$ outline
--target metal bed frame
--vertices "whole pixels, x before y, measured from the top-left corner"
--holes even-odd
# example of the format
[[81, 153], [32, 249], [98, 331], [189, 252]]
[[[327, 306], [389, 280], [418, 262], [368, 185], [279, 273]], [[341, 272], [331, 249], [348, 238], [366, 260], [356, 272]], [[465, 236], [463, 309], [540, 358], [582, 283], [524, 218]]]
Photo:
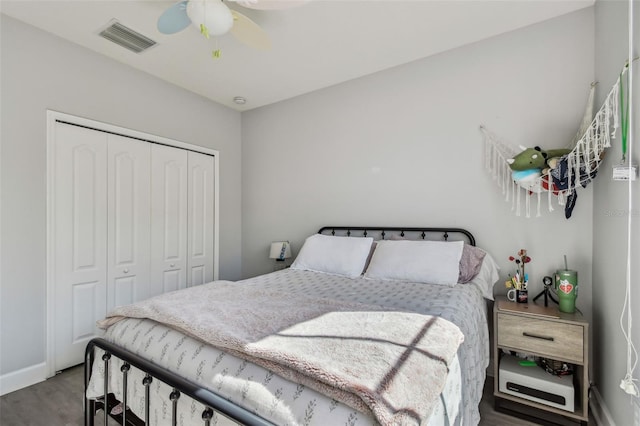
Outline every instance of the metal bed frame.
[[416, 233], [422, 240], [426, 240], [428, 235], [433, 234], [441, 234], [444, 241], [449, 241], [449, 233], [464, 235], [470, 245], [476, 246], [475, 238], [468, 230], [460, 228], [428, 227], [366, 227], [356, 226], [352, 227], [342, 226], [324, 226], [317, 233], [321, 234], [331, 233], [334, 236], [341, 233], [347, 236], [353, 236], [354, 231], [360, 231], [363, 237], [372, 236], [368, 234], [379, 235], [381, 239], [385, 239], [388, 233], [397, 234], [401, 237], [405, 237], [407, 233]]
[[[148, 425], [150, 416], [150, 386], [154, 379], [159, 380], [173, 388], [169, 396], [172, 403], [172, 425], [177, 425], [177, 409], [178, 399], [184, 394], [199, 402], [207, 408], [202, 412], [203, 426], [209, 426], [212, 418], [214, 409], [221, 414], [237, 422], [245, 425], [266, 426], [274, 424], [235, 404], [211, 391], [185, 379], [161, 367], [102, 338], [95, 338], [88, 343], [85, 352], [84, 378], [85, 382], [84, 417], [84, 426], [95, 426], [95, 413], [100, 409], [104, 409], [104, 426], [108, 426], [109, 417], [115, 419], [122, 425]], [[122, 410], [122, 414], [110, 415], [111, 409], [121, 402], [123, 407], [127, 408], [127, 385], [128, 374], [132, 366], [146, 373], [142, 383], [145, 387], [145, 420], [140, 419], [127, 409]], [[94, 351], [96, 347], [105, 351], [102, 357], [104, 364], [104, 390], [102, 400], [88, 399], [86, 395], [93, 365], [95, 360]], [[109, 391], [109, 366], [112, 355], [125, 362], [120, 370], [123, 375], [123, 401], [117, 401]]]
[[[122, 425], [136, 426], [149, 424], [150, 414], [150, 386], [153, 380], [159, 380], [172, 388], [169, 398], [172, 402], [172, 425], [177, 425], [177, 403], [183, 394], [197, 401], [206, 407], [202, 414], [203, 426], [210, 426], [215, 411], [240, 424], [254, 426], [274, 425], [267, 420], [213, 392], [116, 345], [101, 338], [95, 338], [88, 343], [85, 350], [84, 379], [85, 388], [84, 409], [84, 426], [95, 426], [97, 410], [104, 410], [104, 426], [108, 426], [109, 417], [113, 418]], [[353, 236], [357, 234], [365, 237], [377, 235], [383, 240], [389, 233], [405, 237], [407, 233], [417, 234], [424, 241], [430, 234], [440, 234], [443, 241], [449, 241], [449, 233], [464, 235], [470, 245], [475, 245], [475, 237], [468, 231], [461, 228], [423, 227], [395, 227], [327, 226], [321, 228], [317, 233], [322, 234]], [[142, 383], [145, 387], [145, 419], [140, 419], [127, 408], [127, 378], [132, 366], [146, 373]], [[95, 358], [95, 348], [103, 349], [104, 353], [101, 360], [104, 364], [104, 386], [103, 397], [97, 400], [86, 397], [88, 387]], [[109, 373], [110, 361], [113, 356], [124, 362], [120, 370], [123, 376], [123, 401], [118, 401], [109, 390]], [[121, 414], [111, 415], [111, 409], [121, 402], [123, 409]]]

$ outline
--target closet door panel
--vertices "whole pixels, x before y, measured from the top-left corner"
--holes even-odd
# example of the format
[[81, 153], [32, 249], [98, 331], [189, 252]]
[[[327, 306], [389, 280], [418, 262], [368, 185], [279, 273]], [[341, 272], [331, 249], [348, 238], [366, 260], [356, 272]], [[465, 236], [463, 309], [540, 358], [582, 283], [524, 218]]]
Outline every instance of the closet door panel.
[[115, 307], [133, 303], [144, 298], [141, 293], [140, 288], [148, 285], [148, 282], [142, 282], [140, 279], [140, 274], [136, 274], [136, 276], [127, 276], [114, 279], [111, 286], [108, 291], [109, 293], [109, 299], [114, 306], [107, 309], [110, 311]]
[[214, 238], [214, 157], [208, 155], [192, 152], [188, 152], [188, 174], [189, 178], [188, 191], [188, 254], [187, 277], [188, 286], [199, 285], [213, 280]]
[[53, 190], [55, 194], [53, 209], [54, 254], [52, 260], [54, 266], [55, 284], [53, 313], [55, 336], [55, 346], [54, 369], [59, 370], [83, 362], [84, 347], [90, 339], [101, 334], [94, 323], [106, 315], [106, 298], [107, 196], [107, 134], [57, 122], [54, 147], [55, 153]]
[[149, 143], [117, 135], [110, 135], [108, 142], [108, 258], [107, 309], [111, 310], [117, 306], [129, 304], [149, 296], [150, 253], [150, 159], [151, 151]]
[[188, 198], [187, 187], [187, 151], [175, 148], [159, 145], [151, 145], [151, 268], [150, 295], [153, 296], [161, 293], [186, 287], [187, 249], [187, 202]]

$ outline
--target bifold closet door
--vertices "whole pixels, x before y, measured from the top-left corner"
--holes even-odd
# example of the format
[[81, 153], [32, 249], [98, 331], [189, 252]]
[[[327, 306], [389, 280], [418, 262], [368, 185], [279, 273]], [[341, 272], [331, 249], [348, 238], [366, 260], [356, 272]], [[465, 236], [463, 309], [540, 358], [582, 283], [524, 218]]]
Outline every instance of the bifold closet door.
[[54, 367], [57, 371], [83, 362], [84, 349], [88, 341], [99, 334], [95, 321], [105, 318], [106, 313], [107, 245], [107, 144], [108, 134], [61, 123], [56, 123], [54, 153], [55, 180], [52, 187], [55, 192], [53, 229], [54, 251], [51, 261], [54, 267], [55, 287], [53, 298], [53, 318], [55, 334], [55, 346]]
[[162, 293], [213, 281], [214, 253], [215, 164], [213, 156], [143, 141], [98, 130], [56, 122], [52, 158], [52, 218], [50, 262], [52, 266], [53, 291], [47, 307], [53, 311], [54, 370], [60, 370], [83, 362], [84, 348], [89, 340], [102, 334], [95, 324], [115, 307], [139, 301]]
[[150, 172], [151, 144], [146, 142], [117, 135], [109, 135], [108, 146], [108, 239], [107, 310], [147, 298], [149, 294], [150, 256], [150, 192], [151, 182]]
[[187, 253], [187, 204], [188, 200], [187, 185], [187, 171], [188, 155], [186, 150], [155, 144], [151, 146], [151, 259], [150, 296], [152, 296], [186, 287]]
[[188, 152], [188, 254], [187, 277], [187, 286], [198, 285], [213, 281], [214, 270], [214, 209], [215, 205], [214, 196], [215, 192], [214, 187], [215, 183], [214, 172], [215, 165], [213, 156], [192, 152]]

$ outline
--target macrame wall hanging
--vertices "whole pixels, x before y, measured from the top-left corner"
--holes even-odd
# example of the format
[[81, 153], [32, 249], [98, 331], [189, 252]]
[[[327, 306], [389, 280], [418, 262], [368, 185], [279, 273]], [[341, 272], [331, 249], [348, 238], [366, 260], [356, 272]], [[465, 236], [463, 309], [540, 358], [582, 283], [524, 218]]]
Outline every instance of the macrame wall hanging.
[[522, 214], [523, 204], [525, 216], [530, 218], [532, 203], [536, 203], [536, 217], [541, 215], [541, 197], [546, 197], [548, 201], [548, 210], [553, 211], [554, 202], [564, 207], [566, 219], [570, 218], [577, 199], [577, 190], [586, 187], [595, 177], [604, 156], [605, 149], [611, 146], [611, 142], [619, 126], [620, 82], [628, 67], [625, 67], [597, 113], [593, 115], [595, 83], [591, 85], [589, 97], [582, 122], [578, 131], [572, 142], [562, 149], [545, 151], [537, 147], [528, 149], [520, 145], [520, 150], [503, 141], [496, 135], [483, 126], [479, 127], [484, 136], [485, 150], [485, 166], [505, 196], [505, 200], [511, 202], [512, 209], [518, 217]]

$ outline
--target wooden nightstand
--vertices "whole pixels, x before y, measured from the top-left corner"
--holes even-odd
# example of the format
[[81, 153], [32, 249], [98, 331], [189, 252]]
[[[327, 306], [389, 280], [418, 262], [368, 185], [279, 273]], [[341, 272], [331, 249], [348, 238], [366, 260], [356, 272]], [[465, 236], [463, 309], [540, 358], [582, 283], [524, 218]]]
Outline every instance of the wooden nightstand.
[[[579, 313], [569, 314], [560, 312], [555, 305], [547, 307], [533, 303], [520, 304], [497, 297], [494, 306], [494, 393], [496, 410], [527, 416], [525, 412], [518, 409], [520, 404], [538, 409], [535, 415], [553, 413], [546, 422], [553, 422], [557, 414], [586, 425], [588, 420], [589, 365], [588, 352], [589, 323]], [[572, 412], [501, 392], [499, 386], [499, 372], [500, 359], [506, 350], [574, 364], [573, 384], [575, 389], [575, 406]], [[549, 374], [550, 381], [555, 377]]]

